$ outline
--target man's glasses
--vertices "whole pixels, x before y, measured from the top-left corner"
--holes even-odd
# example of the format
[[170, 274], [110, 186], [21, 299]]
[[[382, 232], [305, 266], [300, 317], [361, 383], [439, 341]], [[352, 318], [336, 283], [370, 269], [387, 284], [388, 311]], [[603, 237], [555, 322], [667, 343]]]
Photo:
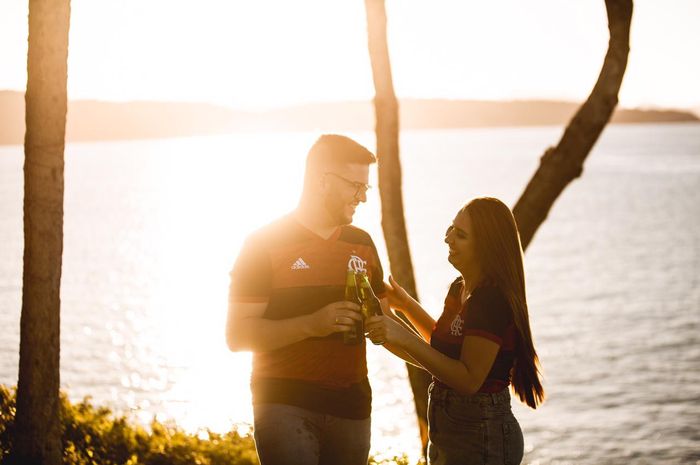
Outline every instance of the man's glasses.
[[330, 172], [325, 172], [326, 175], [330, 174], [340, 179], [349, 185], [352, 185], [355, 190], [354, 195], [356, 197], [361, 194], [366, 193], [371, 187], [371, 185], [363, 183], [352, 181], [336, 173]]

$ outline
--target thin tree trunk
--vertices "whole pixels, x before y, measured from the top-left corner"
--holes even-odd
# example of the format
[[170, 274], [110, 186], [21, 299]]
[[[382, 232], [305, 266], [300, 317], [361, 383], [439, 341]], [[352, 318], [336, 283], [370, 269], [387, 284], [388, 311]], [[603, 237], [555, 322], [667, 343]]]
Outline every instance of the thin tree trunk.
[[[405, 224], [402, 195], [402, 177], [399, 156], [399, 127], [398, 104], [394, 90], [388, 49], [386, 28], [387, 20], [384, 0], [365, 0], [368, 32], [368, 45], [375, 90], [374, 107], [375, 105], [378, 170], [378, 181], [381, 199], [382, 217], [382, 226], [386, 242], [392, 276], [416, 299], [417, 295]], [[427, 443], [427, 391], [430, 381], [430, 374], [407, 363], [408, 374], [414, 398], [424, 454]]]
[[24, 259], [22, 309], [20, 327], [20, 355], [16, 418], [16, 432], [9, 462], [23, 465], [46, 464], [57, 465], [61, 463], [62, 452], [59, 413], [60, 289], [63, 237], [64, 145], [67, 105], [67, 64], [70, 0], [29, 0], [28, 80], [25, 99], [26, 117], [24, 183]]
[[540, 225], [544, 222], [554, 202], [569, 183], [582, 174], [584, 162], [601, 133], [607, 124], [618, 102], [618, 94], [626, 68], [629, 51], [629, 36], [633, 5], [632, 0], [605, 0], [610, 34], [609, 47], [597, 82], [588, 98], [570, 122], [557, 146], [547, 149], [541, 159], [540, 165], [513, 210], [521, 234], [522, 248], [526, 249]]

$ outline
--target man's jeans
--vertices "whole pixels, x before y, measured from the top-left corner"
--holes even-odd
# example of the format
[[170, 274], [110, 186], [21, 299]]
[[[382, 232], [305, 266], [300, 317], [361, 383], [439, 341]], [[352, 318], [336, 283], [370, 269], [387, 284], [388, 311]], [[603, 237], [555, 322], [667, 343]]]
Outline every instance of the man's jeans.
[[282, 404], [268, 404], [254, 404], [254, 438], [261, 465], [366, 465], [370, 446], [370, 418], [359, 420], [341, 418], [311, 411], [298, 407]]

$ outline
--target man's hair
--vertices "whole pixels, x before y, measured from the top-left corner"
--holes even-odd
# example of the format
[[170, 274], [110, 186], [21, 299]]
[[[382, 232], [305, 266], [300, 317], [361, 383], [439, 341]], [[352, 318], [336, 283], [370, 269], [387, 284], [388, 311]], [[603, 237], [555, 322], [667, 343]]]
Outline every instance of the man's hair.
[[320, 136], [310, 149], [307, 156], [306, 163], [306, 171], [307, 175], [311, 172], [322, 173], [330, 171], [339, 166], [349, 164], [371, 164], [376, 162], [375, 156], [366, 148], [349, 137], [335, 134], [325, 134]]

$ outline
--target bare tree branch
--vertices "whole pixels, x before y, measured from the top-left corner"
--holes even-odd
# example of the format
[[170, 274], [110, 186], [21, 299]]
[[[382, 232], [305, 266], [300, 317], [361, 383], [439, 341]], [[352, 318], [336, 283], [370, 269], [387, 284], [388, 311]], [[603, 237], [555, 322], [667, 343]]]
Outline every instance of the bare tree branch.
[[580, 108], [569, 124], [557, 146], [547, 149], [541, 159], [540, 165], [513, 209], [520, 232], [523, 250], [527, 248], [539, 226], [544, 222], [552, 206], [567, 185], [582, 174], [584, 162], [609, 120], [618, 102], [618, 94], [626, 68], [629, 51], [629, 36], [633, 5], [632, 0], [605, 0], [610, 36], [608, 50], [596, 84], [587, 100]]

